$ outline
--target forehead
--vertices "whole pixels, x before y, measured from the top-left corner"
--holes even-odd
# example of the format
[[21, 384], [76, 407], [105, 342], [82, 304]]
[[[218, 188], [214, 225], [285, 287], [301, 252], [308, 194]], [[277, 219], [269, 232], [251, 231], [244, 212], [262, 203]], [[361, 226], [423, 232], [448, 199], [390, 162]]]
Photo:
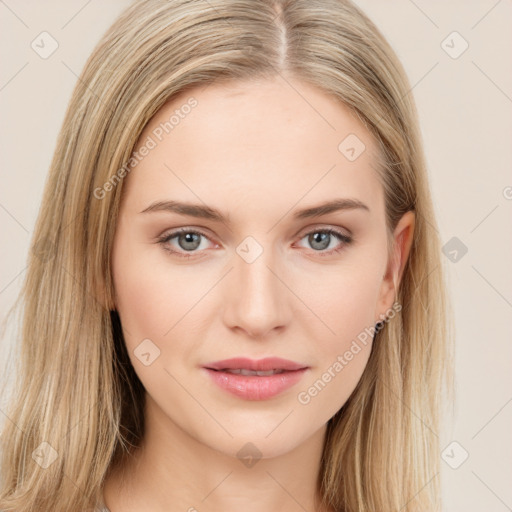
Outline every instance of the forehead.
[[307, 205], [329, 197], [356, 197], [365, 202], [379, 203], [381, 192], [376, 170], [376, 146], [374, 140], [361, 122], [347, 106], [321, 90], [304, 82], [279, 78], [272, 80], [233, 82], [202, 86], [180, 93], [165, 104], [150, 121], [139, 138], [137, 150], [151, 138], [155, 145], [129, 174], [126, 193], [128, 202], [140, 211], [150, 201], [172, 197], [197, 202], [198, 198], [206, 203], [221, 207], [227, 200], [234, 206], [256, 204], [292, 206], [303, 198]]

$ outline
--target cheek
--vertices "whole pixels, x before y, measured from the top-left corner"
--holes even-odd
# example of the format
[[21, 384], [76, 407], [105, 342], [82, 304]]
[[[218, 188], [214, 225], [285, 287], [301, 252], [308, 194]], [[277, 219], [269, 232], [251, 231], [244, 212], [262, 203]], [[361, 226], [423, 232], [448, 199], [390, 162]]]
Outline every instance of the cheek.
[[125, 242], [119, 244], [112, 258], [114, 286], [116, 293], [116, 305], [121, 321], [126, 348], [135, 371], [150, 395], [157, 397], [164, 403], [169, 399], [169, 391], [179, 393], [179, 388], [167, 370], [175, 375], [176, 355], [183, 361], [187, 360], [194, 347], [193, 335], [195, 314], [200, 311], [199, 302], [211, 284], [196, 278], [182, 266], [173, 266], [167, 261], [165, 253], [152, 246], [146, 248], [138, 246], [134, 247]]
[[311, 414], [317, 415], [326, 421], [342, 407], [354, 390], [362, 375], [367, 364], [371, 351], [375, 320], [374, 316], [381, 282], [381, 270], [376, 259], [371, 263], [366, 262], [356, 266], [347, 266], [334, 273], [329, 280], [321, 280], [322, 286], [308, 296], [312, 311], [319, 311], [322, 322], [315, 321], [315, 332], [311, 333], [312, 339], [316, 339], [316, 367], [311, 377], [298, 392], [297, 401]]
[[152, 245], [144, 248], [135, 249], [126, 244], [120, 244], [119, 249], [113, 257], [113, 265], [114, 285], [116, 293], [116, 304], [125, 330], [134, 341], [145, 338], [163, 339], [165, 334], [169, 332], [201, 298], [205, 291], [206, 284], [200, 282], [183, 266], [173, 266], [167, 260], [163, 249], [156, 248]]
[[323, 353], [332, 354], [335, 350], [340, 350], [363, 330], [369, 328], [375, 324], [375, 313], [382, 281], [382, 272], [377, 259], [370, 263], [361, 262], [357, 265], [344, 265], [335, 270], [330, 269], [328, 274], [316, 276], [315, 281], [316, 285], [302, 290], [303, 297], [307, 297], [306, 305], [318, 316], [318, 321], [314, 322], [315, 328], [319, 335], [322, 329], [322, 336], [317, 335], [317, 339], [322, 340]]
[[371, 350], [371, 337], [367, 343], [355, 342], [349, 343], [341, 349], [332, 354], [323, 366], [317, 370], [299, 391], [297, 395], [297, 400], [302, 413], [308, 416], [317, 418], [323, 423], [327, 422], [347, 401], [355, 389], [366, 367]]

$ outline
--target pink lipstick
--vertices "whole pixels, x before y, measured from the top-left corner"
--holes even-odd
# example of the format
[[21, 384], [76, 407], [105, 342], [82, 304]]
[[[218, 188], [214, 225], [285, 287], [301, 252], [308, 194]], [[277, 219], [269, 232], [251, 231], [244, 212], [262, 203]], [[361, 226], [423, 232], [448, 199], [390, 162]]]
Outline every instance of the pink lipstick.
[[248, 400], [265, 400], [273, 397], [283, 392], [298, 383], [309, 367], [303, 364], [280, 358], [272, 357], [259, 360], [254, 360], [238, 357], [206, 364], [204, 368], [212, 380], [221, 388], [241, 398]]

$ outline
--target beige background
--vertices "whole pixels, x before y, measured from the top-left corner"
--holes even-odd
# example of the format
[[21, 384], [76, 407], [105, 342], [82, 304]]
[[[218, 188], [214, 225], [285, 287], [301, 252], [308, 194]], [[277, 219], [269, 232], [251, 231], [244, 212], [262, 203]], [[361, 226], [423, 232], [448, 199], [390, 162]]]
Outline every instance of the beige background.
[[[443, 448], [456, 441], [445, 453], [442, 476], [445, 487], [445, 508], [448, 512], [512, 511], [512, 369], [512, 267], [511, 263], [512, 155], [512, 1], [508, 0], [437, 1], [418, 0], [356, 0], [387, 37], [405, 66], [418, 105], [434, 198], [443, 244], [464, 244], [468, 252], [454, 261], [446, 259], [456, 320], [457, 352], [456, 364], [457, 398], [453, 423], [441, 435]], [[1, 74], [0, 78], [1, 150], [0, 223], [1, 227], [0, 312], [2, 319], [16, 296], [25, 273], [27, 253], [57, 135], [70, 95], [88, 55], [102, 34], [125, 6], [129, 0], [50, 1], [0, 0]], [[60, 46], [48, 59], [42, 59], [31, 47], [31, 43], [42, 31], [48, 31]], [[9, 347], [15, 343], [10, 330], [1, 345], [2, 362], [10, 367]], [[470, 46], [457, 59], [447, 55], [463, 49], [464, 39]], [[460, 462], [465, 449], [470, 456], [456, 469], [450, 468]], [[462, 38], [451, 35], [456, 30]]]

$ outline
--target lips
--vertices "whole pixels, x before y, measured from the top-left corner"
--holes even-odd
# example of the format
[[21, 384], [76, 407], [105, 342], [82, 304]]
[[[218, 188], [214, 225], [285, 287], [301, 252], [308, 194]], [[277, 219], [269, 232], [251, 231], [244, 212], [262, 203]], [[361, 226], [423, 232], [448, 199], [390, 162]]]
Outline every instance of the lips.
[[[204, 367], [208, 369], [220, 371], [231, 370], [229, 371], [236, 370], [255, 372], [263, 372], [276, 371], [273, 373], [282, 373], [282, 371], [293, 371], [307, 368], [309, 366], [289, 360], [277, 357], [271, 357], [258, 360], [254, 360], [242, 357], [237, 357], [235, 358], [227, 359], [205, 364]], [[242, 373], [246, 375], [248, 373]]]
[[208, 363], [203, 369], [212, 381], [222, 389], [240, 398], [247, 400], [266, 400], [278, 395], [297, 384], [309, 368], [307, 365], [276, 357], [272, 357], [259, 360], [253, 360], [241, 357]]

